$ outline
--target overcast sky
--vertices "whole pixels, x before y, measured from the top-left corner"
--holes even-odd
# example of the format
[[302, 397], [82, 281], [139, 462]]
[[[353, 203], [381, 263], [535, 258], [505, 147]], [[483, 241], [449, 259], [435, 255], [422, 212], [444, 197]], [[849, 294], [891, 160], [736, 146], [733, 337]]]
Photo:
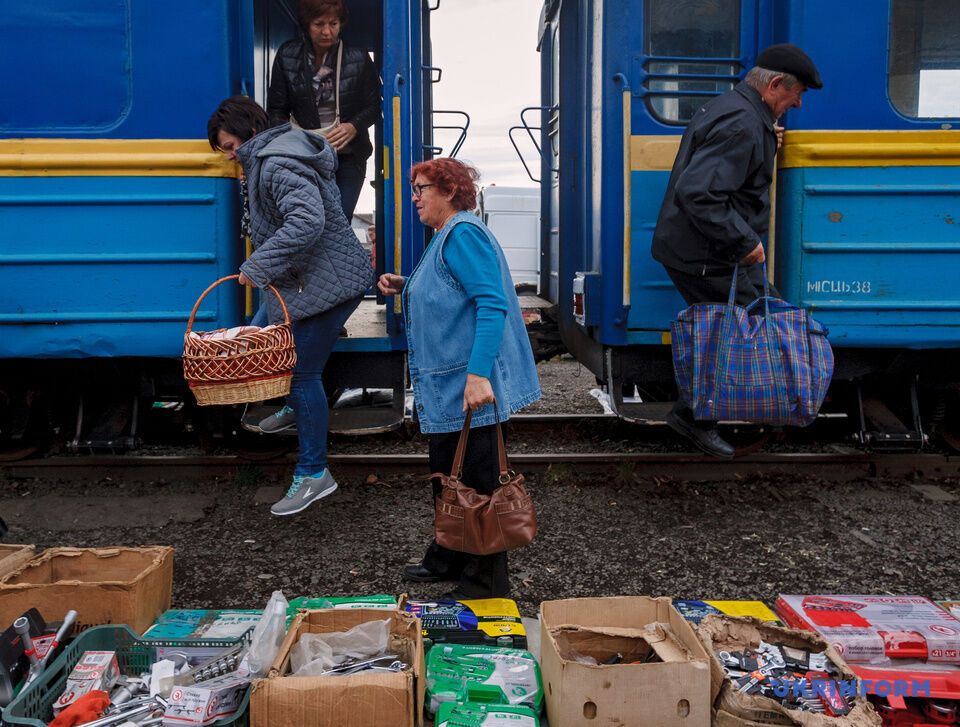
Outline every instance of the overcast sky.
[[[434, 108], [464, 110], [471, 116], [467, 140], [457, 157], [478, 166], [482, 185], [535, 186], [527, 176], [507, 136], [509, 127], [519, 123], [519, 113], [523, 107], [539, 105], [539, 54], [536, 50], [541, 0], [440, 0], [440, 8], [432, 13], [433, 64], [443, 69], [442, 81], [434, 86]], [[457, 132], [439, 132], [435, 141], [447, 154], [456, 140]], [[372, 191], [367, 185], [357, 207], [359, 212], [371, 212], [375, 201]], [[532, 170], [538, 161], [529, 139], [523, 144], [518, 135], [518, 140]], [[439, 117], [435, 123], [448, 123], [454, 116]]]

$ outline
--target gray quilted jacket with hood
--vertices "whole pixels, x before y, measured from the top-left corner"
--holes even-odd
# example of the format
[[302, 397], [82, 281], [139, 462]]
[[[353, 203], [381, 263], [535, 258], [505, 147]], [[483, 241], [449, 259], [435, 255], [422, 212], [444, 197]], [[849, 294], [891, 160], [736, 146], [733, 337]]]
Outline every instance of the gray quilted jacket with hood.
[[[280, 292], [293, 320], [301, 320], [325, 311], [344, 301], [360, 296], [372, 285], [374, 277], [370, 258], [363, 249], [341, 209], [340, 194], [335, 181], [337, 154], [320, 135], [285, 125], [259, 132], [236, 151], [248, 181], [253, 254], [239, 268], [260, 288], [272, 284]], [[282, 321], [282, 312], [274, 295], [267, 294], [271, 322]]]

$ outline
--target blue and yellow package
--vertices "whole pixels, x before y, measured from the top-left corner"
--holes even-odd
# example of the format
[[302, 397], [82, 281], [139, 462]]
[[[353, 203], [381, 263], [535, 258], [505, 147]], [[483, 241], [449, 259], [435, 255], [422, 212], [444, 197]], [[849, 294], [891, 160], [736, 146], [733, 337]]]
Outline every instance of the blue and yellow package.
[[527, 648], [526, 634], [516, 602], [509, 599], [478, 599], [461, 601], [447, 600], [404, 600], [403, 608], [421, 619], [426, 649], [436, 643], [483, 644], [520, 649]]
[[682, 616], [688, 621], [698, 624], [708, 615], [751, 616], [778, 625], [782, 625], [780, 620], [773, 611], [762, 602], [758, 601], [736, 601], [710, 600], [706, 601], [692, 600], [673, 600], [673, 605]]

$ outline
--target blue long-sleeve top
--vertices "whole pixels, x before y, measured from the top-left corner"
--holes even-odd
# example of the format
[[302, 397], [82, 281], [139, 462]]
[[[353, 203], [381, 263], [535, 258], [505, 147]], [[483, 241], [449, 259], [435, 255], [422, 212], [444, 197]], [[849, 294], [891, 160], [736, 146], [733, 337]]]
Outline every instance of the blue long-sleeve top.
[[501, 344], [508, 305], [496, 252], [481, 230], [470, 224], [458, 224], [451, 230], [443, 247], [443, 258], [455, 278], [463, 287], [467, 295], [474, 303], [476, 310], [476, 323], [474, 341], [466, 372], [490, 379], [494, 362]]

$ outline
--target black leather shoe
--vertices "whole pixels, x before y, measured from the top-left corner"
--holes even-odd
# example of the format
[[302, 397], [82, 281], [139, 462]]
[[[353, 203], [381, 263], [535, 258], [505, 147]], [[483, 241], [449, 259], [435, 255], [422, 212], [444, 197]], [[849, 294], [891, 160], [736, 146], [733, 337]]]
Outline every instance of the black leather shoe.
[[404, 580], [422, 583], [432, 583], [448, 581], [456, 581], [458, 578], [446, 575], [437, 574], [423, 566], [421, 562], [414, 565], [408, 565], [404, 567]]
[[702, 451], [712, 456], [729, 459], [734, 457], [735, 451], [733, 447], [721, 437], [714, 428], [701, 426], [687, 421], [672, 411], [666, 416], [666, 424], [673, 430], [687, 439]]

